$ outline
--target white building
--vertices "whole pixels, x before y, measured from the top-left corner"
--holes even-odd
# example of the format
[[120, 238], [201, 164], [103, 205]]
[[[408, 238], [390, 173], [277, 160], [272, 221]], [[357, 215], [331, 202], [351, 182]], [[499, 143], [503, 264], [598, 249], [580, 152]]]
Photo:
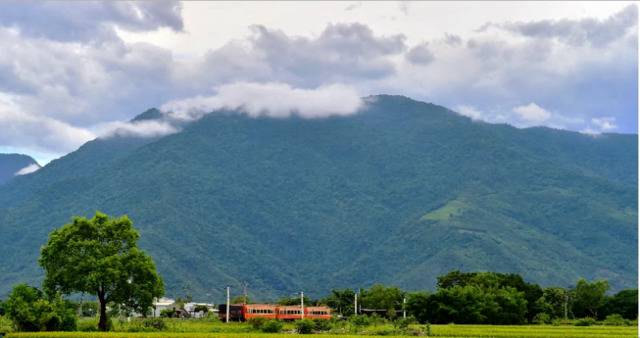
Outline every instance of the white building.
[[167, 298], [161, 297], [163, 298], [156, 299], [153, 303], [153, 317], [159, 317], [162, 310], [169, 309], [173, 309], [177, 306], [174, 299]]

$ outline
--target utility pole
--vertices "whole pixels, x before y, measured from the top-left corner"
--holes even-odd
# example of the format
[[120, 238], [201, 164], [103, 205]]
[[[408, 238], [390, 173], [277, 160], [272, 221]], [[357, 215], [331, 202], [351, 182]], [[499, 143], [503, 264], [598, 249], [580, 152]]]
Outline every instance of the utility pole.
[[225, 322], [228, 323], [229, 323], [230, 310], [230, 288], [228, 285], [226, 288], [226, 311]]
[[565, 290], [564, 305], [564, 319], [567, 320], [568, 318], [568, 302], [569, 294], [567, 290]]
[[403, 319], [406, 319], [406, 297], [404, 297], [403, 300]]
[[358, 291], [354, 292], [354, 315], [358, 315]]
[[301, 308], [301, 319], [304, 319], [304, 292], [302, 291], [300, 292]]
[[247, 304], [248, 300], [248, 291], [247, 293], [248, 283], [245, 281], [242, 282], [243, 290], [243, 303], [246, 304]]

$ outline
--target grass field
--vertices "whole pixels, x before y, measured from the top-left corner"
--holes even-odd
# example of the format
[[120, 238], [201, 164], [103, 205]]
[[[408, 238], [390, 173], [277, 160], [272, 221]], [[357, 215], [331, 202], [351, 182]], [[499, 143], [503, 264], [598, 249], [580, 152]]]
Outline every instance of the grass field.
[[[530, 337], [534, 338], [543, 337], [607, 337], [611, 338], [618, 337], [638, 337], [638, 327], [602, 326], [578, 327], [574, 326], [503, 326], [481, 325], [430, 325], [431, 334], [428, 336], [441, 337], [518, 337], [525, 338]], [[272, 337], [277, 338], [292, 337], [292, 333], [271, 334], [248, 332], [239, 332], [247, 328], [243, 325], [237, 325], [233, 327], [227, 327], [231, 332], [110, 332], [106, 333], [90, 332], [49, 332], [27, 333], [9, 333], [7, 338], [77, 338], [81, 337], [96, 338], [141, 338], [174, 337], [213, 338], [265, 338]], [[363, 335], [372, 336], [378, 333], [388, 332], [387, 327], [383, 325], [375, 328], [366, 328], [356, 335], [336, 332], [331, 334], [315, 334], [310, 336], [317, 337], [362, 337]], [[412, 326], [413, 332], [426, 335], [426, 327], [419, 325]], [[387, 337], [402, 337], [400, 336], [391, 336]], [[195, 330], [204, 329], [200, 327]]]

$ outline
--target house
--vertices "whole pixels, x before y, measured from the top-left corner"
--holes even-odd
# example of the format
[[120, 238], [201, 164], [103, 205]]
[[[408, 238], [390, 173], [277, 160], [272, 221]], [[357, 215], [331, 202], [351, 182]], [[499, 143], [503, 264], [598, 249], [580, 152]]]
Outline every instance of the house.
[[[206, 317], [207, 313], [212, 312], [217, 312], [217, 310], [214, 306], [214, 304], [206, 303], [201, 303], [192, 302], [188, 303], [184, 303], [184, 309], [190, 314], [192, 318], [199, 318]], [[196, 312], [196, 308], [202, 308], [203, 306], [206, 307], [208, 312]]]
[[174, 299], [167, 298], [161, 297], [163, 298], [156, 299], [153, 303], [153, 317], [159, 317], [162, 310], [170, 309], [174, 309], [178, 306], [175, 301]]

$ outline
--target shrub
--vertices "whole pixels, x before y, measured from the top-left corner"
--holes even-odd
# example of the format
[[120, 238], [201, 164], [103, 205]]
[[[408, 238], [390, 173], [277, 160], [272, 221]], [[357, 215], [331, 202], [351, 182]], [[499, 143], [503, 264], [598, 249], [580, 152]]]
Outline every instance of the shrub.
[[257, 330], [261, 330], [263, 326], [267, 321], [268, 320], [266, 318], [258, 317], [255, 318], [251, 318], [247, 321], [253, 329]]
[[1, 316], [0, 314], [0, 333], [8, 333], [13, 331], [12, 323], [11, 322], [6, 316]]
[[167, 329], [167, 326], [165, 322], [162, 318], [147, 318], [142, 321], [144, 327], [149, 328], [160, 331], [163, 330]]
[[332, 327], [331, 323], [329, 320], [317, 319], [319, 320], [314, 320], [314, 329], [318, 331], [329, 331]]
[[83, 320], [79, 321], [77, 326], [77, 330], [83, 332], [96, 332], [99, 330], [97, 329], [98, 321], [96, 320]]
[[165, 318], [171, 318], [175, 317], [176, 314], [174, 309], [164, 309], [160, 311], [160, 317]]
[[303, 319], [295, 322], [296, 331], [300, 334], [307, 334], [312, 333], [313, 329], [315, 328], [315, 324], [313, 320], [309, 319]]
[[39, 289], [23, 284], [15, 286], [5, 304], [7, 316], [11, 319], [15, 327], [21, 331], [72, 331], [76, 329], [77, 325], [75, 313], [73, 306], [58, 295], [49, 298], [45, 298], [43, 293]]
[[539, 312], [541, 313], [536, 314], [533, 319], [532, 322], [536, 324], [551, 324], [552, 322], [551, 316], [548, 314], [543, 312]]
[[404, 329], [408, 328], [410, 324], [414, 324], [416, 322], [414, 318], [410, 316], [410, 317], [399, 319], [395, 321], [394, 322], [394, 327], [398, 328], [399, 329]]
[[282, 329], [283, 325], [280, 321], [274, 320], [268, 320], [261, 326], [261, 331], [267, 333], [279, 333]]
[[368, 326], [372, 323], [371, 322], [370, 318], [364, 315], [356, 316], [354, 315], [349, 318], [349, 320], [353, 325], [358, 326]]
[[577, 320], [574, 325], [577, 326], [591, 326], [596, 324], [596, 320], [592, 318], [588, 317], [586, 317]]
[[629, 321], [624, 319], [620, 314], [610, 314], [605, 318], [604, 323], [606, 325], [618, 326], [629, 325]]

